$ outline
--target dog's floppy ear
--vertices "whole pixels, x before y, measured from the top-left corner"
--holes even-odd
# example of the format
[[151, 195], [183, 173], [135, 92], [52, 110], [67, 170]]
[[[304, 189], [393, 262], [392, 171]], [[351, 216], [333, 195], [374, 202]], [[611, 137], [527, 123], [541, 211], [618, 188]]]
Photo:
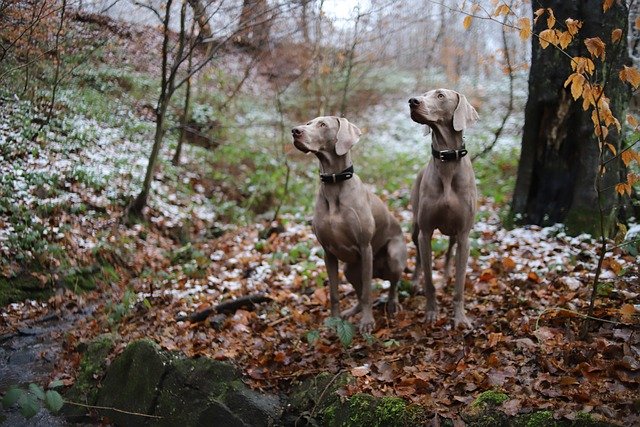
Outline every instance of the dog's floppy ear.
[[337, 155], [341, 156], [347, 153], [351, 149], [353, 145], [357, 143], [361, 134], [361, 132], [359, 128], [351, 123], [345, 118], [338, 118], [339, 124], [339, 129], [337, 133], [337, 140], [335, 146], [335, 150]]
[[468, 102], [466, 97], [461, 94], [456, 92], [458, 96], [458, 104], [455, 110], [453, 116], [453, 127], [455, 131], [461, 131], [472, 125], [477, 121], [479, 117], [476, 111], [472, 105]]

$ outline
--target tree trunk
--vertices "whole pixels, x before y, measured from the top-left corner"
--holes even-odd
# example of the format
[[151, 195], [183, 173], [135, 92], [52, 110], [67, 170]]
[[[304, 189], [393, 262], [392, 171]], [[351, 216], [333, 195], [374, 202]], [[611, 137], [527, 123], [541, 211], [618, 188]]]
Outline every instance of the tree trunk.
[[243, 5], [238, 25], [236, 40], [241, 44], [256, 48], [260, 48], [264, 46], [268, 43], [271, 26], [272, 22], [272, 18], [267, 0], [243, 0]]
[[166, 113], [166, 107], [163, 102], [160, 106], [156, 115], [157, 119], [154, 137], [154, 142], [148, 164], [143, 184], [141, 191], [133, 202], [129, 208], [129, 214], [136, 217], [141, 217], [143, 208], [146, 206], [150, 190], [150, 186], [153, 178], [159, 153], [161, 148], [165, 130], [164, 129], [164, 120]]
[[208, 39], [212, 37], [213, 33], [211, 27], [209, 23], [209, 17], [207, 13], [205, 4], [200, 0], [188, 0], [188, 2], [193, 11], [194, 17], [197, 22], [200, 29], [200, 35], [202, 39]]
[[172, 159], [172, 165], [179, 165], [180, 161], [181, 153], [184, 141], [186, 137], [186, 128], [189, 122], [189, 113], [191, 90], [191, 78], [189, 78], [186, 83], [185, 92], [185, 96], [183, 109], [182, 116], [180, 122], [180, 128], [178, 140], [175, 153]]
[[[568, 88], [562, 86], [571, 72], [570, 59], [552, 45], [543, 50], [538, 39], [533, 37], [532, 62], [529, 79], [529, 96], [526, 106], [521, 156], [512, 205], [512, 215], [516, 223], [546, 226], [563, 222], [571, 234], [585, 232], [600, 235], [598, 220], [598, 198], [595, 186], [598, 170], [600, 150], [591, 119], [591, 110], [583, 111], [581, 99], [574, 101]], [[614, 61], [604, 66], [596, 59], [597, 76], [602, 76], [603, 69], [612, 66], [606, 90], [614, 114], [622, 123], [631, 92], [617, 77], [622, 64], [628, 63], [626, 39], [628, 11], [625, 5], [616, 2], [608, 12], [603, 13], [601, 0], [588, 0], [577, 2], [569, 2], [562, 0], [540, 0], [536, 7], [552, 8], [558, 21], [562, 23], [569, 17], [583, 21], [583, 26], [577, 37], [566, 50], [570, 56], [590, 56], [584, 44], [585, 38], [600, 37], [608, 46], [606, 61]], [[609, 163], [602, 180], [604, 212], [612, 212], [616, 199], [613, 187], [618, 179], [621, 162], [616, 161]], [[616, 49], [610, 45], [611, 33], [614, 28], [623, 28], [624, 36]], [[606, 140], [619, 150], [622, 137], [613, 129]], [[536, 33], [546, 29], [546, 19], [540, 18], [534, 28]], [[605, 159], [612, 156], [607, 150]]]

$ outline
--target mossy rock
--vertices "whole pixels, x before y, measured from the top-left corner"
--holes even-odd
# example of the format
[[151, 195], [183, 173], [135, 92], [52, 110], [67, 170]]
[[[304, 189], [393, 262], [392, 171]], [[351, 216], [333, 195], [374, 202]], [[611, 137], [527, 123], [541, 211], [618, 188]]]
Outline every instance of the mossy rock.
[[463, 420], [470, 426], [479, 427], [496, 427], [509, 425], [508, 416], [503, 412], [497, 409], [501, 404], [509, 399], [508, 395], [497, 391], [489, 390], [480, 394], [460, 415]]
[[30, 274], [22, 274], [12, 277], [0, 276], [0, 308], [14, 302], [22, 301], [26, 299], [34, 299], [43, 300], [49, 297], [53, 293], [50, 284], [42, 284], [40, 280]]
[[289, 400], [287, 403], [287, 412], [297, 417], [301, 414], [313, 417], [317, 414], [319, 409], [328, 407], [339, 402], [340, 398], [336, 392], [353, 381], [353, 377], [346, 373], [342, 373], [338, 375], [324, 372], [314, 377], [308, 378], [294, 386], [289, 396]]
[[[97, 399], [99, 378], [104, 376], [107, 366], [106, 367], [107, 358], [114, 346], [114, 337], [110, 334], [104, 334], [97, 337], [89, 343], [83, 353], [75, 383], [65, 394], [66, 399], [72, 401], [91, 405], [95, 404]], [[64, 405], [64, 411], [67, 416], [81, 416], [86, 414], [87, 410], [83, 407], [70, 405]]]
[[286, 416], [282, 420], [282, 425], [362, 426], [385, 427], [422, 425], [425, 420], [425, 412], [421, 407], [407, 404], [404, 400], [396, 397], [390, 397], [376, 398], [367, 394], [357, 394], [347, 399], [342, 400], [337, 392], [346, 385], [353, 381], [352, 377], [345, 373], [338, 375], [323, 373], [315, 377], [307, 379], [294, 388], [288, 400]]
[[516, 417], [510, 424], [514, 427], [560, 427], [562, 424], [553, 419], [553, 412], [544, 410], [546, 411], [539, 411], [533, 412], [529, 414], [524, 414]]
[[275, 396], [259, 393], [247, 388], [241, 380], [240, 374], [232, 365], [205, 358], [194, 359], [174, 358], [163, 382], [159, 393], [156, 414], [164, 418], [157, 425], [227, 425], [266, 426], [275, 424], [281, 412], [279, 399]]
[[116, 358], [107, 371], [97, 398], [97, 405], [123, 410], [132, 413], [151, 415], [147, 417], [102, 409], [101, 414], [116, 425], [137, 426], [209, 426], [213, 425], [236, 426], [273, 426], [280, 420], [282, 409], [278, 397], [249, 389], [243, 382], [239, 371], [232, 365], [206, 358], [189, 359], [179, 354], [162, 351], [157, 344], [146, 339], [129, 344], [122, 354]]
[[[98, 394], [97, 405], [114, 408], [130, 412], [150, 415], [154, 414], [157, 398], [157, 394], [168, 369], [171, 360], [169, 356], [160, 350], [159, 346], [150, 340], [140, 340], [128, 345], [122, 354], [114, 360], [108, 370]], [[104, 410], [100, 413], [118, 425], [137, 426], [147, 425], [148, 418], [141, 416], [135, 416], [109, 410]]]
[[388, 397], [376, 398], [367, 394], [357, 394], [342, 402], [324, 408], [321, 414], [322, 425], [339, 427], [356, 427], [360, 426], [383, 427], [403, 427], [421, 425], [426, 422], [426, 415], [423, 409], [418, 406], [408, 405], [403, 399], [396, 397]]

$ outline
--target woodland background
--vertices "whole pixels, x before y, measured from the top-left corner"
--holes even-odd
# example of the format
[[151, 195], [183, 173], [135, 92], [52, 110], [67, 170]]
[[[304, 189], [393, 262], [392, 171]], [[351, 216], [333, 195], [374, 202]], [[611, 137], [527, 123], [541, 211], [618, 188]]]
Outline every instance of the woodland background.
[[[543, 411], [548, 422], [638, 423], [640, 363], [639, 314], [638, 86], [640, 82], [640, 10], [636, 1], [459, 1], [173, 0], [0, 0], [0, 393], [24, 390], [17, 406], [5, 399], [8, 416], [46, 412], [37, 403], [57, 409], [57, 398], [76, 383], [82, 353], [92, 338], [110, 332], [116, 341], [108, 361], [135, 339], [149, 337], [163, 348], [235, 363], [253, 388], [286, 392], [294, 382], [325, 372], [350, 374], [355, 379], [340, 391], [345, 398], [361, 392], [396, 397], [427, 410], [428, 419], [461, 422], [463, 409], [486, 391], [499, 393], [498, 411], [508, 416]], [[320, 115], [345, 116], [364, 132], [352, 155], [357, 173], [389, 206], [404, 226], [411, 259], [400, 288], [404, 312], [389, 320], [376, 308], [377, 329], [371, 337], [353, 333], [353, 319], [329, 323], [323, 254], [311, 231], [310, 220], [317, 183], [317, 159], [300, 154], [291, 143], [290, 128]], [[429, 159], [429, 140], [408, 115], [407, 99], [435, 87], [449, 87], [465, 94], [480, 114], [479, 122], [465, 133], [481, 196], [467, 283], [466, 305], [475, 325], [474, 331], [456, 331], [450, 325], [451, 288], [437, 279], [441, 319], [432, 326], [421, 323], [424, 300], [409, 289], [415, 249], [409, 238], [411, 223], [409, 196], [414, 177]], [[230, 313], [209, 315], [219, 303], [249, 296], [261, 298], [262, 303], [240, 307]], [[439, 272], [447, 240], [438, 235], [433, 239]], [[343, 305], [356, 297], [345, 282]], [[381, 298], [388, 283], [375, 283]]]

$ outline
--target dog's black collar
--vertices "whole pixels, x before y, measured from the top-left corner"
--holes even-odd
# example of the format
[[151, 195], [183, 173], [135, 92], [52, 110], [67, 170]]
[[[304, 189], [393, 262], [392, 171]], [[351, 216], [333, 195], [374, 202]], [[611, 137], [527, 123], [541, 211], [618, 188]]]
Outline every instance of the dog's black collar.
[[353, 165], [352, 165], [340, 173], [336, 174], [320, 174], [320, 178], [323, 183], [335, 183], [345, 181], [353, 177], [354, 171]]
[[462, 158], [467, 155], [468, 152], [464, 146], [460, 150], [445, 150], [439, 151], [432, 147], [432, 153], [435, 159], [437, 159], [443, 162], [447, 161], [458, 160]]

